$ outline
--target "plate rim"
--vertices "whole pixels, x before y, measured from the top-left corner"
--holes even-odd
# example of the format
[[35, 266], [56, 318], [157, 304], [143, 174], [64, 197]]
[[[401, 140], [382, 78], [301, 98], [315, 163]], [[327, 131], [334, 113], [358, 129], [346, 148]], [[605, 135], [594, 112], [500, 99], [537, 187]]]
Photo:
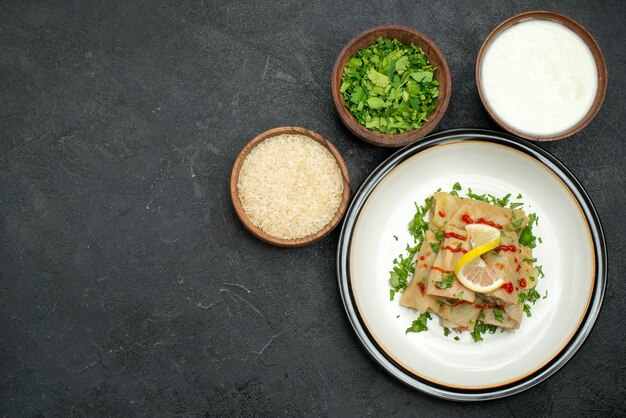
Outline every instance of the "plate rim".
[[[482, 129], [468, 129], [458, 128], [444, 131], [430, 135], [419, 142], [406, 146], [390, 156], [375, 168], [363, 182], [356, 193], [346, 213], [340, 234], [337, 252], [337, 278], [343, 305], [349, 320], [360, 342], [371, 357], [389, 373], [397, 379], [419, 391], [440, 398], [459, 401], [477, 401], [501, 398], [524, 391], [544, 381], [567, 363], [580, 348], [589, 335], [596, 321], [602, 306], [608, 274], [607, 267], [607, 252], [605, 238], [598, 214], [588, 194], [578, 180], [566, 166], [551, 154], [534, 144], [510, 134]], [[391, 171], [409, 158], [427, 149], [443, 144], [459, 143], [467, 140], [498, 144], [520, 151], [535, 159], [559, 178], [578, 203], [588, 226], [596, 260], [594, 272], [595, 279], [590, 302], [577, 328], [570, 339], [556, 355], [543, 366], [531, 373], [513, 382], [482, 389], [464, 389], [440, 385], [414, 375], [385, 354], [384, 350], [377, 344], [362, 320], [354, 302], [349, 272], [350, 246], [355, 226], [361, 211], [372, 192]]]

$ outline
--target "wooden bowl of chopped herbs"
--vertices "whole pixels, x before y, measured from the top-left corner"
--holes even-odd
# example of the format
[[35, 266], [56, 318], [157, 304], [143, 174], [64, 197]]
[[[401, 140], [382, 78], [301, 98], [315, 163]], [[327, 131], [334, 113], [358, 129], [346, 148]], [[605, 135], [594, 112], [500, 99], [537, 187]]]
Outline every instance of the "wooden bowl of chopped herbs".
[[414, 142], [424, 137], [436, 127], [446, 110], [451, 95], [451, 80], [449, 68], [445, 58], [434, 42], [419, 32], [407, 27], [389, 25], [375, 27], [356, 36], [341, 51], [334, 66], [331, 83], [333, 100], [338, 114], [342, 121], [353, 134], [371, 144], [386, 147], [400, 147]]

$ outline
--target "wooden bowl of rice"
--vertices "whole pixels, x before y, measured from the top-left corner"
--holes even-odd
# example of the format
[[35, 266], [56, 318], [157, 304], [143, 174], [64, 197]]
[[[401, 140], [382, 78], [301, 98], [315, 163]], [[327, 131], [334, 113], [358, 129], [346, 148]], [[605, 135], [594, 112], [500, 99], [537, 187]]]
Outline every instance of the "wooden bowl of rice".
[[235, 161], [231, 174], [230, 189], [233, 206], [240, 220], [251, 233], [265, 242], [282, 247], [298, 247], [314, 243], [330, 233], [339, 223], [347, 208], [350, 192], [348, 171], [343, 159], [335, 147], [319, 134], [301, 127], [280, 127], [263, 132], [250, 141], [241, 151]]

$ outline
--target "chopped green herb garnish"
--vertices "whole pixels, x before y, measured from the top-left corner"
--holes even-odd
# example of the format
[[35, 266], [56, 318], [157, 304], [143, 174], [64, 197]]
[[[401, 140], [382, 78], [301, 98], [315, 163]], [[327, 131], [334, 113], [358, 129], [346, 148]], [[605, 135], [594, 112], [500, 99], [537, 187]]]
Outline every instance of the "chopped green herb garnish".
[[527, 226], [523, 228], [521, 233], [519, 237], [519, 242], [520, 244], [525, 246], [531, 248], [531, 249], [536, 247], [536, 242], [535, 244], [536, 238], [532, 232], [532, 226], [533, 225], [529, 224]]
[[542, 269], [542, 265], [536, 265], [535, 267], [537, 271], [540, 278], [546, 277]]
[[420, 332], [428, 330], [427, 323], [428, 320], [432, 319], [431, 314], [427, 312], [422, 314], [417, 318], [417, 319], [413, 321], [411, 327], [407, 328], [405, 334], [407, 334], [410, 332]]
[[502, 309], [498, 308], [494, 308], [493, 311], [494, 315], [496, 320], [500, 322], [504, 322], [504, 317], [505, 311]]
[[540, 243], [542, 243], [543, 242], [541, 237], [538, 237], [539, 244]]
[[436, 239], [439, 241], [443, 240], [444, 236], [444, 231], [442, 230], [438, 230], [435, 234]]
[[460, 244], [457, 244], [456, 249], [461, 249], [462, 247], [462, 243], [458, 243]]
[[475, 200], [483, 201], [484, 202], [489, 203], [489, 199], [485, 194], [481, 195], [480, 195], [473, 193], [471, 188], [468, 188], [467, 196]]
[[440, 244], [438, 243], [430, 243], [431, 249], [436, 253], [438, 253], [440, 250]]
[[522, 260], [523, 262], [534, 263], [538, 260], [535, 258], [526, 258]]
[[508, 194], [501, 198], [496, 198], [495, 196], [489, 195], [490, 198], [493, 205], [501, 207], [505, 207], [508, 203], [511, 196], [510, 192], [509, 194]]
[[447, 336], [445, 337], [449, 336], [449, 335], [451, 332], [449, 328], [445, 327], [444, 328], [444, 336]]
[[403, 292], [407, 285], [409, 279], [415, 271], [414, 260], [415, 255], [420, 249], [424, 238], [424, 234], [428, 229], [428, 223], [423, 219], [429, 210], [432, 200], [432, 196], [425, 199], [424, 206], [420, 206], [415, 203], [416, 212], [413, 218], [409, 223], [408, 230], [414, 240], [415, 246], [406, 245], [405, 254], [401, 254], [397, 258], [393, 260], [393, 267], [389, 279], [391, 287], [394, 293], [389, 295], [392, 301], [396, 292]]
[[533, 303], [533, 304], [541, 297], [539, 293], [534, 288], [529, 290], [526, 299], [527, 301]]
[[515, 228], [519, 227], [519, 226], [523, 223], [524, 219], [518, 219], [520, 220], [515, 220], [517, 221], [512, 222], [512, 226]]
[[340, 91], [343, 95], [345, 105], [361, 125], [371, 130], [388, 134], [397, 134], [416, 129], [422, 126], [436, 107], [439, 94], [439, 84], [434, 75], [437, 69], [432, 66], [423, 50], [414, 44], [406, 45], [395, 39], [386, 39], [378, 38], [375, 44], [360, 50], [349, 60], [344, 69]]
[[462, 190], [462, 187], [459, 182], [456, 182], [453, 186], [451, 191], [450, 194], [456, 196], [458, 196], [458, 191]]
[[518, 199], [522, 199], [523, 197], [521, 193], [519, 194], [518, 194], [516, 198]]
[[455, 341], [459, 341], [461, 339], [457, 336], [455, 336], [454, 339]]
[[395, 241], [398, 241], [398, 237], [396, 235], [392, 236], [394, 237]]
[[454, 273], [446, 273], [442, 274], [442, 280], [438, 282], [433, 282], [438, 288], [443, 289], [451, 287], [454, 281]]
[[389, 289], [390, 291], [390, 301], [393, 301], [394, 300], [396, 291], [393, 289]]
[[517, 202], [515, 203], [511, 203], [509, 207], [512, 209], [515, 209], [519, 207], [524, 205], [525, 204], [521, 202]]
[[523, 292], [519, 292], [517, 296], [518, 296], [518, 302], [521, 303], [525, 302], [527, 295], [527, 294]]
[[542, 299], [546, 299], [548, 296], [548, 290], [546, 290], [545, 295]]
[[491, 334], [495, 333], [498, 327], [490, 324], [486, 324], [481, 321], [476, 321], [474, 326], [474, 330], [470, 332], [470, 336], [471, 335], [475, 342], [483, 341], [482, 335], [488, 332]]
[[523, 309], [527, 316], [527, 317], [531, 317], [532, 316], [531, 312], [531, 308], [530, 305], [526, 304], [524, 304], [524, 308]]

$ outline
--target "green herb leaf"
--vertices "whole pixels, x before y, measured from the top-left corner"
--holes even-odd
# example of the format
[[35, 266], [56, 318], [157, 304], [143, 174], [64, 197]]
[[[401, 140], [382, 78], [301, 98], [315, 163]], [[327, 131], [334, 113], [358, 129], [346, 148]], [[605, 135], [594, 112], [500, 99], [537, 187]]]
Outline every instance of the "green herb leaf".
[[444, 336], [448, 337], [451, 332], [449, 328], [445, 327], [443, 328], [444, 334]]
[[433, 282], [438, 288], [443, 289], [451, 287], [454, 282], [454, 273], [446, 273], [442, 274], [442, 280], [438, 282]]
[[453, 186], [451, 191], [450, 194], [456, 196], [458, 196], [458, 191], [462, 190], [462, 187], [459, 182], [456, 182]]
[[435, 78], [436, 68], [432, 66], [423, 50], [414, 44], [406, 45], [395, 39], [378, 39], [375, 44], [360, 50], [344, 66], [340, 90], [347, 108], [360, 124], [371, 130], [388, 134], [398, 134], [421, 127], [436, 108], [439, 94], [439, 84]]
[[542, 265], [538, 265], [534, 267], [538, 270], [537, 271], [540, 278], [546, 277], [542, 269]]
[[504, 322], [504, 317], [505, 311], [502, 309], [498, 308], [494, 308], [493, 311], [494, 315], [496, 320], [500, 322]]
[[517, 221], [512, 222], [512, 226], [515, 228], [519, 227], [519, 226], [523, 223], [524, 219], [518, 219], [520, 220], [515, 220]]
[[489, 203], [489, 198], [485, 195], [487, 194], [480, 195], [473, 193], [471, 188], [468, 188], [467, 196], [475, 200], [483, 201], [484, 202]]
[[436, 253], [438, 253], [440, 250], [440, 244], [438, 243], [430, 243], [431, 249]]
[[524, 205], [524, 204], [520, 202], [515, 202], [517, 203], [511, 203], [509, 207], [512, 209], [515, 209], [519, 207]]
[[523, 309], [527, 316], [527, 317], [531, 317], [532, 316], [531, 312], [531, 308], [530, 305], [526, 304], [524, 304], [524, 308]]
[[435, 234], [436, 239], [439, 241], [443, 240], [444, 236], [444, 231], [442, 230], [438, 230]]
[[454, 339], [455, 341], [459, 341], [461, 339], [457, 336], [455, 336]]
[[534, 304], [541, 296], [538, 291], [537, 292], [534, 288], [529, 290], [527, 296], [526, 300]]
[[420, 332], [428, 330], [427, 321], [433, 318], [429, 315], [431, 314], [427, 312], [422, 314], [417, 318], [417, 319], [413, 321], [411, 327], [407, 328], [405, 333], [407, 334], [410, 332]]

